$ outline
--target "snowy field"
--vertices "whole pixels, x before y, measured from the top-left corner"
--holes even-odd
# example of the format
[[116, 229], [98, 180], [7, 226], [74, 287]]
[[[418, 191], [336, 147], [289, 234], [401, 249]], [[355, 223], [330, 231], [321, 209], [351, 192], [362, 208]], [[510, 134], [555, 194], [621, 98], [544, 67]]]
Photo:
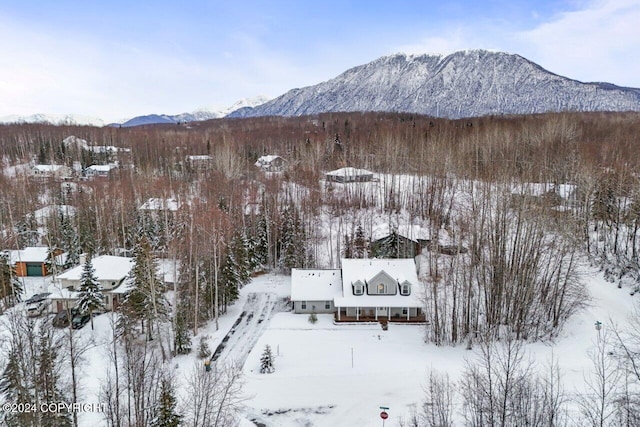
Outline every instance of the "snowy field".
[[[465, 346], [439, 347], [423, 343], [423, 326], [390, 324], [388, 330], [384, 332], [378, 324], [334, 325], [331, 315], [318, 315], [317, 324], [308, 323], [308, 316], [284, 312], [276, 302], [290, 295], [290, 277], [263, 274], [241, 290], [241, 297], [220, 320], [217, 332], [213, 322], [202, 328], [192, 342], [194, 350], [191, 354], [174, 358], [166, 368], [173, 370], [182, 395], [186, 394], [185, 379], [194, 367], [203, 366], [203, 361], [196, 356], [200, 337], [205, 337], [212, 352], [234, 326], [237, 318], [248, 309], [255, 311], [256, 321], [242, 321], [226, 349], [220, 354], [221, 359], [244, 360], [246, 410], [241, 425], [252, 426], [251, 419], [270, 427], [305, 426], [381, 426], [380, 406], [390, 407], [386, 426], [397, 426], [402, 417], [407, 417], [413, 405], [419, 405], [423, 397], [422, 389], [430, 369], [450, 374], [452, 380], [458, 380], [468, 357], [474, 357], [474, 352], [466, 350]], [[597, 338], [596, 321], [602, 321], [605, 329], [612, 323], [623, 325], [630, 314], [635, 300], [627, 291], [605, 281], [600, 272], [594, 272], [585, 279], [592, 298], [588, 307], [572, 318], [555, 342], [527, 344], [527, 350], [539, 367], [548, 362], [553, 354], [558, 360], [568, 396], [584, 390], [584, 377], [592, 368], [588, 353]], [[99, 388], [104, 379], [108, 358], [105, 348], [111, 341], [111, 313], [95, 317], [95, 332], [87, 325], [79, 331], [88, 346], [81, 377], [81, 402], [86, 403], [99, 403]], [[273, 347], [276, 371], [271, 374], [259, 374], [259, 360], [266, 343]], [[80, 415], [80, 426], [106, 426], [102, 414], [86, 413]], [[25, 281], [27, 296], [47, 289], [46, 279], [34, 278]]]
[[[289, 313], [280, 313], [275, 316], [247, 359], [245, 367], [248, 416], [268, 426], [368, 426], [381, 425], [379, 406], [390, 407], [386, 426], [397, 426], [401, 418], [409, 415], [412, 405], [419, 405], [423, 397], [422, 389], [431, 368], [449, 374], [452, 380], [458, 380], [465, 365], [465, 359], [474, 357], [475, 353], [462, 347], [438, 347], [422, 342], [423, 326], [390, 324], [386, 332], [378, 325], [334, 325], [330, 315], [318, 315], [318, 322], [314, 325], [308, 322], [308, 316]], [[586, 279], [593, 300], [587, 308], [572, 318], [556, 343], [535, 343], [527, 345], [527, 351], [541, 369], [553, 357], [558, 359], [567, 394], [570, 399], [578, 392], [584, 391], [584, 377], [593, 368], [587, 353], [597, 340], [596, 321], [601, 321], [606, 329], [611, 322], [622, 325], [630, 314], [635, 299], [627, 292], [603, 280], [599, 272]], [[266, 343], [274, 350], [276, 371], [271, 374], [259, 374], [259, 360]]]

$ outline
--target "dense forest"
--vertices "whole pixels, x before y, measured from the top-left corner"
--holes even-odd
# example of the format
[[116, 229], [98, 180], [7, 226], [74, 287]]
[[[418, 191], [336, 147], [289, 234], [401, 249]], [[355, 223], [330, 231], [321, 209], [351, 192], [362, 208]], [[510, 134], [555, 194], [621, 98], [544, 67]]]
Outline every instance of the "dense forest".
[[[0, 249], [18, 249], [38, 244], [70, 253], [70, 265], [79, 263], [79, 254], [130, 254], [135, 261], [133, 291], [129, 293], [114, 333], [123, 347], [113, 347], [113, 368], [144, 372], [154, 361], [192, 351], [191, 339], [202, 325], [222, 315], [254, 273], [303, 267], [336, 268], [341, 256], [364, 257], [380, 221], [395, 229], [418, 223], [430, 233], [419, 274], [426, 288], [424, 309], [428, 322], [424, 339], [439, 345], [475, 342], [483, 337], [506, 338], [508, 352], [495, 356], [491, 347], [483, 347], [484, 357], [519, 357], [519, 340], [551, 339], [587, 300], [578, 267], [586, 262], [602, 267], [607, 278], [634, 293], [640, 287], [640, 113], [567, 113], [446, 120], [406, 114], [337, 113], [291, 118], [221, 119], [177, 125], [102, 128], [20, 124], [0, 126]], [[170, 380], [151, 368], [161, 387], [151, 391], [146, 383], [130, 383], [129, 425], [149, 425], [142, 408], [151, 394], [168, 397]], [[165, 299], [163, 286], [149, 271], [157, 258], [172, 259], [180, 266], [174, 307]], [[323, 173], [347, 166], [367, 169], [380, 176], [374, 185], [325, 183]], [[73, 336], [60, 343], [44, 328], [32, 339], [40, 344], [21, 356], [56, 361], [47, 351], [57, 345], [74, 348]], [[16, 284], [6, 260], [0, 263], [2, 311], [15, 303]], [[66, 165], [74, 171], [70, 179], [34, 179], [30, 171], [35, 164]], [[287, 161], [284, 173], [266, 173], [253, 164], [262, 155], [279, 155]], [[83, 175], [84, 167], [109, 163], [118, 164], [110, 176], [90, 179]], [[116, 383], [104, 389], [111, 408], [121, 408]], [[498, 425], [496, 420], [487, 421], [480, 410], [468, 416], [472, 425]], [[43, 218], [33, 212], [48, 206], [69, 206], [74, 208], [54, 210]], [[151, 198], [166, 203], [153, 211], [139, 208]], [[15, 334], [29, 329], [21, 320], [12, 318], [10, 326]], [[88, 150], [79, 139], [91, 146], [114, 146], [118, 151]], [[188, 156], [210, 155], [210, 161], [195, 165]], [[481, 382], [481, 367], [470, 367], [469, 377]], [[111, 412], [110, 425], [119, 425], [125, 414]], [[219, 371], [232, 387], [234, 370]], [[18, 353], [8, 364], [18, 375]], [[42, 386], [42, 398], [59, 391]], [[445, 387], [447, 381], [435, 377], [433, 387]], [[87, 293], [91, 288], [90, 269], [87, 270]], [[5, 380], [2, 390], [16, 390]]]

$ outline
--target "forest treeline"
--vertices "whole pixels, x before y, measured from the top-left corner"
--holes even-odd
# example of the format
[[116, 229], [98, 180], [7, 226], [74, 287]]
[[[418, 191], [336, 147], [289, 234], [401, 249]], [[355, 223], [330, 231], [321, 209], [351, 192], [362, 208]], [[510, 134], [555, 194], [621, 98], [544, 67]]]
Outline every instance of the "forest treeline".
[[[557, 230], [554, 260], [575, 264], [573, 252], [567, 252], [568, 239], [558, 240], [561, 234], [599, 260], [612, 278], [623, 279], [638, 265], [638, 230], [640, 226], [640, 185], [637, 171], [640, 158], [640, 115], [636, 113], [568, 113], [447, 120], [407, 114], [369, 113], [335, 113], [304, 117], [270, 117], [247, 119], [222, 119], [179, 125], [160, 125], [131, 128], [54, 126], [39, 124], [0, 125], [0, 156], [4, 173], [0, 175], [0, 244], [6, 250], [39, 243], [77, 253], [104, 254], [131, 253], [139, 236], [145, 235], [158, 255], [179, 260], [184, 294], [194, 294], [189, 308], [207, 321], [217, 310], [209, 287], [214, 280], [221, 290], [216, 303], [223, 312], [251, 270], [336, 265], [347, 241], [363, 220], [361, 212], [373, 209], [387, 214], [403, 212], [407, 221], [426, 221], [435, 236], [443, 229], [473, 252], [469, 258], [432, 260], [430, 276], [439, 281], [442, 268], [448, 268], [447, 281], [466, 284], [455, 294], [462, 302], [475, 292], [467, 284], [496, 283], [498, 270], [503, 284], [485, 298], [488, 305], [503, 314], [495, 313], [495, 323], [505, 323], [505, 317], [521, 324], [531, 316], [514, 307], [506, 309], [514, 283], [531, 283], [540, 272], [522, 264], [531, 254], [551, 246], [540, 233]], [[62, 141], [72, 134], [91, 145], [112, 146], [131, 150], [118, 155], [119, 168], [107, 178], [91, 180], [74, 179], [69, 182], [30, 179], [28, 164], [63, 164], [76, 169], [109, 161], [104, 155]], [[521, 199], [517, 206], [500, 196], [519, 183], [574, 184], [576, 191], [569, 215], [540, 207], [534, 199]], [[354, 186], [342, 193], [322, 184], [323, 172], [346, 166], [365, 168], [386, 176], [378, 195]], [[454, 305], [446, 316], [461, 317], [462, 324], [440, 325], [454, 343], [479, 327], [472, 319], [484, 308], [462, 309]], [[276, 153], [288, 161], [283, 174], [266, 174], [253, 165], [259, 156]], [[552, 298], [543, 322], [532, 327], [534, 337], [558, 325], [569, 313], [553, 305]], [[325, 236], [321, 215], [340, 219], [328, 261], [318, 246]], [[173, 199], [181, 207], [175, 212], [163, 211], [152, 213], [138, 209], [148, 198]], [[39, 219], [34, 217], [34, 210], [49, 205], [71, 205], [75, 209], [73, 217], [64, 212]], [[549, 291], [551, 284], [573, 277], [563, 263], [548, 280], [536, 284]], [[213, 158], [205, 167], [192, 167], [186, 156], [207, 154]], [[473, 202], [462, 208], [455, 206], [460, 194], [472, 194]], [[538, 246], [523, 248], [516, 260], [517, 242], [537, 242]], [[530, 278], [516, 276], [515, 271], [529, 271]], [[542, 267], [551, 265], [542, 259], [532, 260]], [[510, 253], [498, 250], [512, 246]]]
[[[110, 372], [102, 392], [109, 407], [109, 425], [149, 425], [150, 419], [143, 409], [151, 402], [171, 400], [169, 382], [157, 363], [191, 351], [200, 327], [225, 312], [252, 275], [265, 270], [286, 272], [295, 267], [337, 267], [341, 256], [367, 256], [366, 247], [381, 220], [398, 227], [418, 223], [428, 229], [432, 248], [426, 247], [420, 274], [425, 284], [426, 340], [438, 344], [473, 342], [483, 337], [534, 340], [554, 337], [567, 319], [587, 301], [579, 266], [587, 259], [603, 268], [607, 277], [634, 292], [640, 282], [638, 231], [640, 227], [640, 113], [568, 113], [447, 120], [407, 114], [336, 113], [305, 117], [283, 118], [222, 119], [178, 125], [161, 125], [132, 128], [59, 126], [24, 124], [0, 125], [0, 249], [17, 249], [35, 244], [69, 252], [71, 263], [79, 263], [79, 254], [130, 254], [135, 258], [134, 287], [124, 305], [120, 324], [114, 324]], [[11, 382], [1, 384], [5, 393], [16, 393], [38, 379], [28, 362], [46, 358], [53, 366], [63, 353], [48, 354], [51, 348], [79, 349], [71, 330], [61, 341], [44, 326], [33, 339], [43, 345], [26, 351], [20, 338], [31, 327], [15, 315], [7, 325], [14, 338]], [[323, 173], [346, 166], [369, 169], [381, 177], [375, 186], [324, 183]], [[159, 257], [175, 261], [180, 269], [173, 301], [164, 300], [164, 285], [148, 275]], [[29, 174], [33, 164], [60, 164], [72, 168], [76, 175], [70, 180], [35, 179]], [[6, 259], [0, 259], [0, 289], [3, 311], [12, 304], [14, 279]], [[191, 382], [208, 417], [207, 403], [219, 390], [195, 370]], [[188, 414], [194, 425], [222, 425], [237, 412], [237, 400], [219, 403], [223, 421], [205, 422], [202, 413]], [[282, 156], [288, 163], [283, 173], [265, 173], [253, 164], [267, 153]], [[119, 167], [107, 177], [87, 180], [81, 170], [90, 165], [117, 161]], [[84, 149], [81, 145], [62, 142], [72, 134], [90, 144], [128, 149], [117, 154]], [[485, 425], [483, 404], [469, 391], [471, 425]], [[237, 366], [214, 370], [228, 388], [239, 387]], [[463, 384], [462, 393], [484, 384], [484, 374], [470, 366], [471, 382]], [[145, 210], [140, 207], [151, 198], [166, 201], [163, 209]], [[444, 237], [457, 250], [448, 255], [436, 250]], [[42, 216], [34, 212], [48, 206], [71, 206]], [[211, 155], [206, 164], [191, 164], [188, 156]], [[528, 190], [527, 184], [545, 184], [544, 194]], [[563, 186], [573, 189], [570, 198], [556, 191]], [[60, 390], [42, 386], [43, 398]], [[117, 373], [119, 369], [132, 375], [123, 380]], [[434, 386], [450, 389], [434, 379]], [[483, 346], [487, 358], [493, 350]], [[533, 384], [543, 391], [543, 382]]]

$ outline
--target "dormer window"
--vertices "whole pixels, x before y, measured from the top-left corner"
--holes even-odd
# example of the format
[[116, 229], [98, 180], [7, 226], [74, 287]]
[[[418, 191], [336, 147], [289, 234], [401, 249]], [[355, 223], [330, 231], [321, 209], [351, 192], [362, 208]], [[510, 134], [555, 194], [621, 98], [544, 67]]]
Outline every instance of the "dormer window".
[[401, 283], [400, 289], [401, 295], [407, 296], [410, 295], [411, 291], [411, 286], [409, 283], [405, 282], [402, 285]]
[[378, 294], [384, 294], [385, 292], [385, 285], [381, 283], [379, 283], [377, 288]]
[[353, 284], [353, 289], [354, 295], [363, 295], [364, 291], [364, 285], [361, 281], [357, 281], [357, 282]]

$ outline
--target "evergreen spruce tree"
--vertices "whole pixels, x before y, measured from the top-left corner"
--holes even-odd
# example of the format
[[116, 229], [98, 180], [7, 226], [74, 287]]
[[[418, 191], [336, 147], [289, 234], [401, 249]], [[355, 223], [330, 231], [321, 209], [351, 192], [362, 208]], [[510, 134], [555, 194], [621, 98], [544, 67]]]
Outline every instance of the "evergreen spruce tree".
[[352, 240], [349, 234], [345, 234], [343, 238], [343, 245], [342, 254], [343, 258], [353, 258], [353, 255]]
[[353, 254], [352, 253], [353, 258], [365, 258], [367, 254], [367, 245], [362, 226], [359, 224], [356, 229], [356, 231], [352, 242]]
[[79, 264], [81, 249], [79, 244], [78, 235], [69, 221], [66, 216], [62, 215], [61, 220], [62, 242], [62, 248], [67, 254], [64, 266], [64, 268], [70, 268]]
[[268, 231], [269, 233], [268, 220], [266, 215], [263, 211], [260, 215], [256, 225], [254, 244], [252, 248], [252, 263], [257, 267], [261, 265], [267, 265], [269, 261], [269, 244]]
[[91, 320], [91, 328], [94, 329], [93, 317], [93, 313], [98, 310], [104, 309], [105, 306], [104, 297], [100, 289], [99, 283], [95, 275], [95, 270], [92, 264], [91, 258], [87, 256], [80, 279], [80, 287], [79, 298], [77, 304], [78, 310], [82, 313], [88, 313]]
[[179, 302], [177, 309], [174, 336], [174, 348], [176, 354], [186, 354], [190, 353], [192, 344], [189, 329], [187, 313], [188, 308], [187, 308], [185, 303]]
[[264, 350], [260, 360], [261, 365], [260, 368], [260, 373], [271, 373], [275, 372], [275, 368], [274, 364], [273, 355], [270, 347], [267, 343]]
[[55, 254], [56, 248], [50, 245], [47, 249], [47, 255], [44, 263], [46, 269], [49, 274], [56, 276], [58, 273], [58, 265], [56, 260], [56, 256]]
[[285, 272], [290, 273], [291, 268], [304, 267], [307, 261], [306, 252], [306, 237], [301, 222], [297, 213], [293, 208], [288, 207], [282, 212], [280, 251], [279, 262], [280, 260], [280, 266]]
[[33, 246], [37, 244], [39, 239], [38, 228], [35, 218], [33, 214], [27, 214], [23, 219], [17, 222], [16, 226], [16, 230], [18, 245], [22, 248]]
[[22, 284], [17, 277], [14, 269], [11, 264], [8, 254], [4, 253], [0, 253], [0, 298], [3, 302], [2, 307], [5, 310], [20, 301], [23, 293], [23, 289]]
[[158, 408], [151, 422], [151, 427], [177, 427], [181, 425], [182, 417], [177, 411], [177, 403], [173, 386], [171, 382], [168, 378], [162, 378], [161, 383], [160, 394], [158, 404]]
[[249, 256], [249, 243], [246, 234], [243, 232], [236, 233], [232, 241], [233, 250], [235, 254], [239, 269], [238, 274], [241, 281], [241, 287], [249, 283], [251, 279], [251, 274], [253, 270]]
[[[34, 399], [33, 388], [29, 383], [23, 368], [24, 361], [17, 348], [11, 348], [8, 353], [4, 370], [0, 379], [0, 391], [6, 402], [12, 402], [19, 403], [32, 402]], [[14, 412], [5, 412], [0, 419], [9, 427], [20, 426], [22, 422], [30, 420], [29, 414]]]
[[244, 283], [240, 271], [240, 267], [232, 250], [228, 249], [225, 255], [220, 272], [219, 284], [221, 285], [223, 301], [225, 305], [227, 305], [236, 300], [239, 296], [239, 289]]
[[125, 294], [123, 304], [123, 312], [128, 320], [140, 320], [144, 328], [146, 322], [147, 338], [149, 340], [153, 339], [152, 331], [152, 327], [154, 323], [163, 319], [166, 315], [168, 311], [168, 304], [164, 295], [165, 289], [164, 285], [157, 276], [157, 263], [152, 251], [150, 243], [146, 237], [142, 236], [139, 240], [134, 250], [134, 265], [130, 273], [131, 289]]
[[200, 338], [200, 342], [199, 346], [198, 355], [199, 358], [203, 359], [207, 358], [211, 356], [211, 351], [206, 340], [204, 338]]
[[[64, 395], [61, 390], [61, 373], [60, 369], [61, 363], [61, 342], [55, 336], [49, 322], [41, 323], [38, 331], [37, 358], [36, 362], [37, 372], [34, 381], [36, 383], [40, 402], [59, 402], [65, 400]], [[40, 421], [39, 425], [43, 427], [66, 427], [72, 425], [70, 413], [61, 413], [54, 417], [49, 417], [43, 416]]]

